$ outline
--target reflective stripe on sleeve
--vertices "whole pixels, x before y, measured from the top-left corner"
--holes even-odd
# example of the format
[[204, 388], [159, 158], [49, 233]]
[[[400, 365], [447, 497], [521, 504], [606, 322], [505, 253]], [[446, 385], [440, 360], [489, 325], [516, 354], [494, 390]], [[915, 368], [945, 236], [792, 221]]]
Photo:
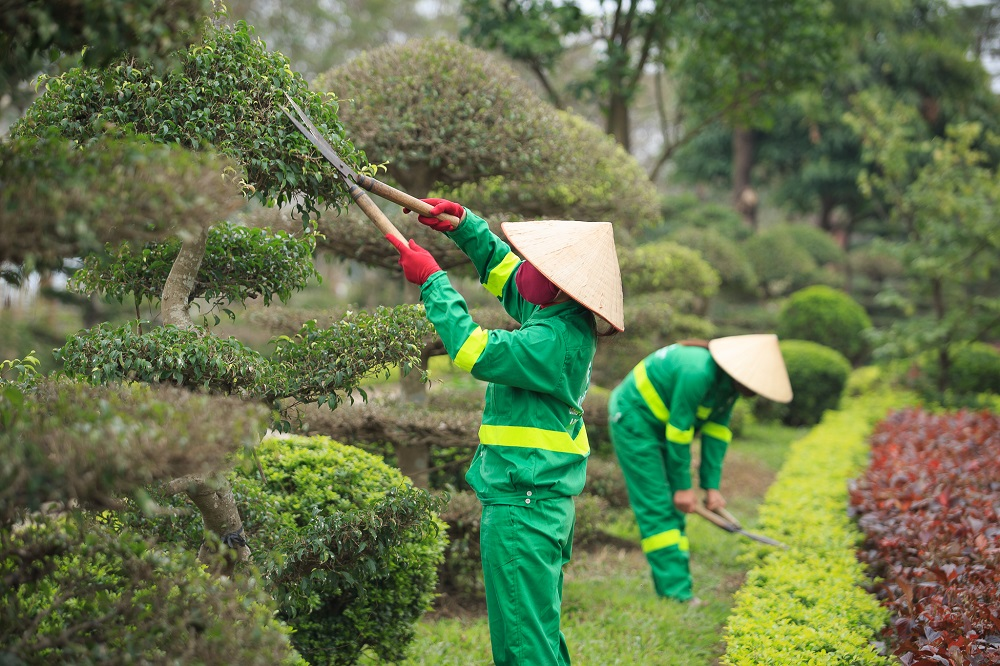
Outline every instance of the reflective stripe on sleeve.
[[666, 548], [677, 546], [680, 551], [689, 551], [689, 541], [687, 537], [682, 535], [678, 529], [671, 529], [642, 539], [641, 544], [643, 552], [647, 553]]
[[513, 252], [509, 252], [490, 272], [484, 286], [491, 294], [498, 298], [502, 296], [504, 286], [520, 262], [520, 260]]
[[469, 373], [483, 352], [488, 342], [488, 332], [481, 327], [477, 327], [469, 336], [462, 345], [455, 357], [454, 361], [457, 366]]
[[650, 381], [643, 360], [632, 370], [635, 383], [638, 391], [646, 403], [653, 415], [662, 422], [666, 422], [669, 418], [669, 411]]
[[722, 441], [726, 443], [730, 443], [733, 435], [731, 430], [727, 427], [717, 423], [711, 422], [707, 422], [702, 427], [702, 436], [708, 436]]
[[711, 414], [712, 408], [707, 406], [699, 405], [697, 409], [696, 415], [699, 420], [705, 420]]
[[682, 431], [672, 425], [668, 424], [666, 430], [666, 437], [668, 441], [678, 444], [686, 445], [692, 442], [694, 434], [694, 427]]
[[488, 425], [484, 424], [480, 427], [479, 434], [480, 442], [485, 445], [512, 446], [516, 447], [533, 448], [556, 452], [582, 455], [586, 455], [590, 452], [589, 442], [585, 427], [581, 428], [580, 432], [575, 439], [564, 431], [553, 431], [530, 427], [517, 426]]

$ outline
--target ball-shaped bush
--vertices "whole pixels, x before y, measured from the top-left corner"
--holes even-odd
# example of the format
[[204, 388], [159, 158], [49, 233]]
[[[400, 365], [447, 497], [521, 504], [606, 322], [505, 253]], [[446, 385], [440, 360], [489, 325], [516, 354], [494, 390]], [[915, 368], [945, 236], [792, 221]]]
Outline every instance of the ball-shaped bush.
[[819, 422], [826, 410], [837, 408], [851, 371], [851, 364], [840, 352], [811, 341], [799, 340], [783, 340], [779, 343], [793, 391], [793, 400], [787, 404], [780, 404], [761, 398], [756, 399], [755, 414], [762, 419], [778, 419], [789, 426], [810, 426]]
[[347, 100], [338, 109], [354, 140], [374, 163], [386, 163], [389, 177], [415, 196], [440, 193], [490, 217], [503, 213], [523, 219], [573, 219], [611, 222], [626, 229], [659, 221], [657, 192], [638, 162], [591, 122], [557, 109], [539, 97], [510, 66], [489, 53], [446, 38], [388, 45], [364, 53], [352, 61], [318, 76], [313, 86]]
[[742, 246], [731, 238], [712, 228], [686, 227], [670, 235], [670, 240], [690, 249], [697, 250], [703, 257], [720, 275], [722, 288], [727, 289], [743, 294], [753, 294], [757, 287], [757, 278], [752, 265], [748, 259]]
[[779, 311], [777, 333], [781, 339], [808, 340], [835, 349], [854, 363], [861, 362], [869, 349], [863, 334], [873, 326], [864, 308], [845, 292], [823, 285], [814, 285], [795, 292], [786, 300]]

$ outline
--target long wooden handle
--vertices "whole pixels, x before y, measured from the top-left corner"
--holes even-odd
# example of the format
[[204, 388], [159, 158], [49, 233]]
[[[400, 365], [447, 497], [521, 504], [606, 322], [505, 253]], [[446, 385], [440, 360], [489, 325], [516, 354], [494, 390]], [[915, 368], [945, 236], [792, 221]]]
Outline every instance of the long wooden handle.
[[709, 510], [699, 503], [696, 503], [694, 512], [717, 526], [730, 532], [734, 532], [740, 529], [717, 514]]
[[[429, 204], [404, 192], [390, 186], [367, 175], [357, 174], [356, 182], [363, 188], [381, 197], [420, 214], [429, 215], [433, 207]], [[445, 213], [437, 216], [441, 220], [449, 222], [458, 227], [460, 219], [452, 215]]]
[[716, 513], [739, 529], [743, 528], [741, 524], [726, 508], [720, 508], [715, 511]]
[[349, 193], [368, 218], [386, 235], [391, 235], [406, 243], [406, 239], [363, 190], [355, 184], [348, 184]]

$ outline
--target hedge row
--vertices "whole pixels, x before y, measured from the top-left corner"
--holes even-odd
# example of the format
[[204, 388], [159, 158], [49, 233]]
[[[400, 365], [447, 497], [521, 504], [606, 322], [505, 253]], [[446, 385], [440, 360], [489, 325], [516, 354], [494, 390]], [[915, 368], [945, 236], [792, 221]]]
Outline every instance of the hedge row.
[[863, 472], [868, 451], [867, 438], [874, 424], [891, 409], [909, 401], [904, 395], [883, 390], [846, 401], [843, 410], [829, 413], [807, 436], [793, 444], [786, 462], [766, 496], [760, 512], [759, 530], [789, 545], [784, 551], [756, 544], [740, 556], [752, 566], [744, 585], [738, 592], [726, 630], [727, 650], [722, 663], [732, 665], [842, 664], [888, 666], [892, 661], [878, 654], [872, 642], [888, 619], [888, 612], [861, 587], [868, 579], [854, 552], [861, 536], [847, 513], [848, 481]]

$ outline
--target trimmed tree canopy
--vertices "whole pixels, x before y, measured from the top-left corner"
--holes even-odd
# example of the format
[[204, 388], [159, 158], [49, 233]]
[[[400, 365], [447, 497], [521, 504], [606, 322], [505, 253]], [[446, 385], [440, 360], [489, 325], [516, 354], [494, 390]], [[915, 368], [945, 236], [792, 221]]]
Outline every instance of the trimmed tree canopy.
[[292, 203], [304, 216], [319, 215], [321, 206], [344, 206], [350, 199], [332, 167], [282, 113], [286, 93], [295, 98], [347, 162], [359, 171], [368, 165], [364, 157], [351, 143], [337, 117], [337, 103], [329, 97], [308, 91], [303, 77], [293, 72], [286, 56], [271, 52], [244, 21], [231, 25], [208, 26], [203, 43], [176, 54], [181, 66], [162, 75], [151, 65], [129, 56], [104, 69], [76, 69], [46, 82], [46, 92], [11, 130], [14, 136], [46, 134], [53, 126], [63, 135], [87, 145], [116, 127], [128, 134], [146, 134], [154, 141], [198, 150], [213, 149], [233, 159], [242, 170], [244, 192], [267, 205]]
[[[452, 41], [440, 39], [388, 46], [364, 53], [349, 64], [327, 72], [316, 79], [315, 88], [332, 91], [345, 102], [339, 114], [355, 141], [376, 162], [386, 162], [388, 177], [414, 196], [427, 196], [431, 191], [452, 199], [490, 219], [571, 219], [613, 222], [623, 231], [659, 220], [656, 190], [636, 161], [596, 127], [572, 114], [561, 112], [539, 98], [510, 68], [489, 54]], [[364, 226], [359, 236], [335, 238], [337, 251], [362, 259], [385, 244]], [[436, 257], [450, 244], [435, 236], [427, 247]], [[365, 252], [346, 246], [352, 242]], [[391, 248], [382, 252], [388, 261]], [[386, 263], [377, 258], [370, 263]]]

